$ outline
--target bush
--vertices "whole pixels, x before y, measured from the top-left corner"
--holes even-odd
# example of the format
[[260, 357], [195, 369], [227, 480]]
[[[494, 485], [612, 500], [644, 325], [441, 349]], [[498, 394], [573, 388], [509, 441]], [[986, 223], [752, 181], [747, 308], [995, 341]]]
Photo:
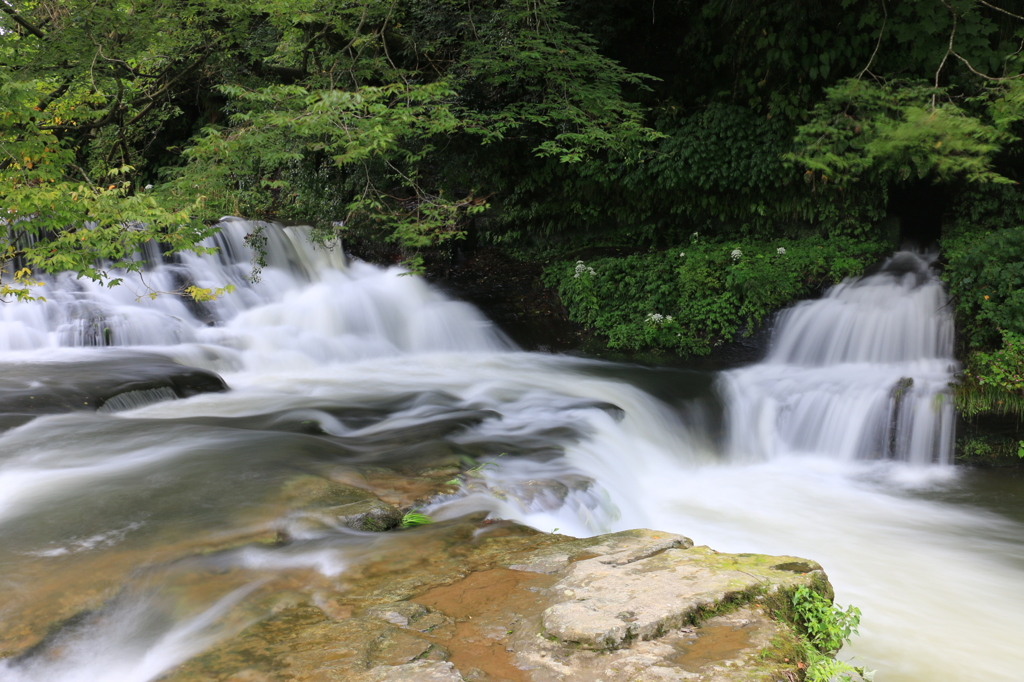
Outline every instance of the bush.
[[971, 354], [955, 392], [957, 407], [963, 415], [970, 417], [983, 412], [1024, 414], [1024, 336], [1011, 331], [1002, 330], [1002, 347], [990, 352], [976, 351]]
[[957, 237], [944, 240], [943, 244], [948, 262], [944, 277], [954, 298], [959, 326], [968, 345], [973, 348], [993, 348], [999, 344], [999, 329], [1024, 335], [1024, 225], [987, 232], [970, 232]]
[[708, 243], [694, 232], [690, 244], [668, 251], [554, 264], [545, 274], [546, 282], [557, 289], [572, 318], [607, 336], [609, 347], [628, 350], [658, 349], [687, 354], [708, 354], [715, 345], [734, 340], [742, 331], [753, 329], [775, 310], [845, 278], [857, 274], [889, 249], [878, 242], [816, 237], [793, 241], [787, 240]]

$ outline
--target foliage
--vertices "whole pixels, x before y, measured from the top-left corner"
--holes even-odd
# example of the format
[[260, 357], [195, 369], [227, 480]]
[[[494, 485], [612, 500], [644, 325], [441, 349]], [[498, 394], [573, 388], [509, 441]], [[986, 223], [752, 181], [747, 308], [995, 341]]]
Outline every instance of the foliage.
[[734, 237], [794, 236], [810, 233], [868, 236], [874, 231], [873, 223], [884, 217], [885, 186], [876, 186], [839, 195], [825, 195], [782, 157], [792, 146], [793, 126], [784, 120], [764, 118], [741, 106], [716, 103], [686, 114], [672, 109], [661, 112], [658, 129], [664, 136], [655, 147], [638, 148], [639, 162], [628, 164], [598, 158], [574, 165], [545, 164], [525, 176], [512, 189], [499, 220], [485, 234], [494, 241], [547, 245], [577, 241], [585, 233], [590, 244], [661, 246], [682, 240], [696, 229], [707, 236]]
[[966, 416], [972, 416], [983, 412], [1024, 414], [1024, 335], [1009, 331], [1002, 330], [1002, 347], [991, 352], [975, 351], [969, 357], [967, 366], [962, 373], [955, 391], [958, 409]]
[[993, 347], [999, 343], [999, 329], [1024, 335], [1024, 223], [1018, 226], [990, 231], [971, 231], [944, 239], [943, 246], [948, 263], [943, 276], [955, 301], [957, 316], [961, 331], [971, 348]]
[[[131, 182], [125, 179], [132, 167], [109, 168], [102, 177], [92, 177], [75, 164], [74, 153], [54, 131], [56, 116], [40, 109], [40, 100], [45, 96], [32, 84], [18, 83], [0, 74], [0, 205], [5, 206], [0, 226], [4, 247], [0, 254], [0, 295], [26, 300], [34, 298], [32, 272], [68, 271], [115, 286], [121, 280], [109, 277], [99, 260], [111, 262], [109, 267], [135, 271], [141, 265], [132, 257], [141, 244], [156, 238], [172, 251], [197, 248], [196, 243], [211, 231], [189, 216], [189, 211], [170, 211], [147, 194], [135, 192]], [[10, 280], [3, 283], [1, 274], [8, 263], [15, 267]]]
[[958, 436], [956, 446], [956, 460], [958, 464], [964, 464], [974, 466], [1004, 466], [1010, 464], [1016, 460], [1024, 459], [1024, 441], [1020, 441], [1017, 436], [1010, 433], [995, 434], [989, 431], [978, 433], [972, 429], [973, 424], [968, 424], [967, 430], [975, 435]]
[[556, 264], [549, 267], [545, 275], [549, 285], [556, 286], [572, 318], [608, 336], [609, 347], [638, 350], [648, 348], [666, 349], [685, 354], [708, 354], [715, 345], [732, 340], [764, 321], [769, 314], [799, 297], [806, 296], [846, 277], [857, 275], [887, 249], [883, 244], [840, 237], [828, 239], [815, 237], [800, 240], [707, 242], [694, 232], [688, 245], [667, 251]]
[[404, 514], [399, 527], [405, 528], [416, 527], [433, 523], [433, 519], [428, 516], [414, 510]]
[[892, 81], [881, 84], [868, 80], [848, 79], [826, 90], [825, 98], [815, 106], [810, 121], [799, 128], [795, 141], [797, 151], [788, 157], [805, 167], [810, 180], [823, 185], [831, 184], [844, 189], [863, 179], [886, 182], [901, 181], [914, 177], [948, 181], [960, 178], [973, 182], [1010, 183], [1008, 179], [992, 170], [993, 158], [1003, 144], [1015, 139], [1005, 129], [1020, 112], [1020, 87], [1008, 85], [1003, 99], [1012, 97], [1015, 102], [1013, 117], [999, 117], [997, 121], [987, 121], [973, 115], [949, 96], [949, 91], [923, 82]]
[[804, 586], [797, 588], [793, 595], [792, 600], [795, 612], [803, 626], [805, 638], [821, 653], [835, 653], [856, 634], [861, 614], [856, 607], [850, 606], [844, 611], [816, 592]]
[[[209, 126], [186, 153], [190, 163], [172, 185], [183, 189], [204, 181], [212, 204], [235, 213], [280, 215], [294, 206], [314, 205], [324, 188], [302, 181], [311, 174], [336, 179], [335, 191], [345, 195], [344, 213], [332, 221], [352, 227], [387, 225], [390, 238], [405, 247], [420, 249], [464, 234], [465, 225], [488, 206], [488, 186], [456, 169], [481, 146], [503, 145], [528, 156], [576, 164], [603, 150], [623, 151], [656, 136], [642, 125], [639, 108], [622, 100], [619, 90], [624, 83], [639, 83], [639, 79], [597, 53], [586, 36], [563, 20], [556, 2], [448, 3], [435, 7], [412, 1], [389, 3], [364, 2], [361, 8], [308, 9], [315, 22], [347, 36], [354, 32], [359, 52], [335, 50], [312, 37], [305, 49], [316, 53], [321, 70], [307, 73], [302, 83], [251, 88], [232, 84], [219, 86], [233, 112], [227, 125]], [[375, 11], [379, 16], [365, 36], [359, 32]], [[285, 64], [298, 69], [298, 55], [280, 56]], [[277, 25], [290, 21], [290, 16], [271, 17]]]
[[799, 586], [792, 596], [792, 603], [796, 617], [803, 630], [804, 647], [808, 662], [806, 677], [810, 682], [829, 682], [836, 679], [847, 680], [860, 679], [870, 681], [874, 673], [833, 658], [844, 644], [849, 642], [852, 635], [856, 634], [861, 615], [860, 610], [852, 606], [844, 610], [816, 592], [804, 586]]
[[958, 409], [968, 417], [986, 412], [1024, 415], [1024, 387], [1018, 377], [1024, 376], [1024, 193], [1015, 187], [1000, 186], [962, 191], [955, 204], [955, 221], [941, 243], [947, 262], [943, 275], [955, 305], [956, 323], [964, 345], [965, 367], [954, 390]]
[[[980, 0], [798, 2], [794, 0], [675, 0], [650, 6], [618, 0], [362, 0], [342, 4], [309, 0], [95, 3], [84, 0], [5, 0], [0, 17], [0, 193], [4, 208], [1, 294], [22, 299], [38, 296], [39, 273], [63, 269], [113, 283], [107, 263], [137, 268], [130, 254], [146, 239], [160, 239], [173, 250], [192, 249], [210, 230], [202, 224], [226, 213], [315, 222], [323, 239], [355, 235], [390, 242], [415, 264], [418, 252], [467, 236], [521, 249], [546, 248], [587, 258], [596, 275], [577, 278], [571, 261], [551, 270], [575, 318], [593, 325], [619, 347], [703, 352], [763, 320], [773, 309], [854, 271], [881, 250], [876, 243], [890, 190], [915, 178], [964, 186], [962, 212], [984, 214], [985, 224], [957, 231], [944, 240], [950, 285], [970, 347], [991, 353], [1001, 341], [1000, 329], [1024, 334], [1020, 286], [1022, 210], [1013, 188], [977, 189], [1021, 178], [1024, 96], [1024, 25], [1017, 13]], [[696, 230], [703, 238], [684, 249], [695, 261], [666, 250]], [[773, 253], [775, 244], [786, 244], [786, 260]]]
[[7, 111], [0, 132], [4, 144], [5, 204], [16, 218], [34, 218], [7, 236], [13, 245], [24, 232], [54, 248], [25, 252], [18, 241], [15, 258], [43, 269], [69, 269], [93, 278], [96, 256], [128, 264], [125, 258], [141, 240], [157, 237], [175, 249], [190, 248], [207, 233], [195, 217], [211, 220], [226, 212], [254, 217], [315, 218], [328, 239], [342, 225], [382, 226], [393, 240], [415, 250], [461, 234], [468, 221], [487, 207], [489, 194], [509, 167], [491, 162], [486, 173], [473, 173], [466, 163], [483, 146], [504, 145], [504, 153], [573, 164], [605, 150], [625, 150], [655, 137], [643, 124], [641, 109], [620, 96], [624, 84], [639, 85], [641, 79], [598, 53], [588, 35], [566, 22], [556, 0], [461, 1], [374, 0], [328, 5], [311, 0], [266, 3], [242, 2], [165, 3], [149, 0], [111, 6], [76, 0], [10, 0], [0, 15], [1, 102]]

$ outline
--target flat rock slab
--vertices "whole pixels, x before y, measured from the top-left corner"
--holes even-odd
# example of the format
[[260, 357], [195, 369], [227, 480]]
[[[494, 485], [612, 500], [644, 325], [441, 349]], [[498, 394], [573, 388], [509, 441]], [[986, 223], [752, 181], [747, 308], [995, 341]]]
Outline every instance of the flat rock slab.
[[[766, 557], [762, 555], [724, 555], [705, 547], [687, 548], [678, 540], [678, 546], [663, 548], [670, 540], [654, 538], [639, 542], [642, 550], [630, 550], [577, 562], [567, 569], [565, 577], [553, 587], [553, 597], [560, 601], [543, 612], [544, 632], [564, 642], [595, 649], [614, 649], [629, 645], [634, 640], [650, 640], [698, 619], [704, 611], [713, 611], [732, 601], [747, 601], [766, 589], [793, 588], [808, 582], [807, 578], [791, 571], [774, 567], [800, 561], [787, 557]], [[654, 549], [650, 556], [643, 557], [646, 549]]]

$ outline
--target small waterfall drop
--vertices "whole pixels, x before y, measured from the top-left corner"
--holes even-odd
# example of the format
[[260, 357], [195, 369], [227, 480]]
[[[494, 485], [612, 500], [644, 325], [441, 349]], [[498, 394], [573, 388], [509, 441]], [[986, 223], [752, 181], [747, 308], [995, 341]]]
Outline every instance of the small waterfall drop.
[[953, 327], [951, 312], [943, 286], [932, 270], [934, 256], [902, 251], [891, 257], [872, 274], [842, 282], [829, 290], [821, 299], [802, 302], [780, 314], [767, 358], [759, 364], [725, 373], [722, 378], [729, 426], [727, 454], [737, 461], [759, 461], [787, 455], [819, 455], [844, 460], [893, 459], [916, 464], [949, 464], [952, 454], [955, 414], [948, 386], [957, 365], [952, 355]]
[[[400, 268], [384, 269], [358, 262], [347, 263], [339, 247], [313, 246], [306, 228], [224, 218], [217, 233], [201, 245], [217, 249], [214, 254], [179, 253], [171, 262], [164, 262], [155, 244], [137, 257], [146, 263], [141, 273], [110, 273], [125, 280], [113, 288], [65, 273], [49, 278], [39, 293], [47, 300], [0, 307], [0, 351], [37, 351], [42, 349], [126, 346], [168, 347], [185, 344], [204, 349], [183, 360], [226, 372], [267, 363], [307, 366], [328, 362], [437, 351], [469, 352], [507, 350], [514, 346], [472, 306], [450, 299]], [[246, 237], [257, 229], [266, 240], [265, 263], [257, 282], [251, 278], [254, 251], [246, 244]], [[181, 293], [186, 286], [215, 289], [232, 285], [235, 291], [200, 303]]]

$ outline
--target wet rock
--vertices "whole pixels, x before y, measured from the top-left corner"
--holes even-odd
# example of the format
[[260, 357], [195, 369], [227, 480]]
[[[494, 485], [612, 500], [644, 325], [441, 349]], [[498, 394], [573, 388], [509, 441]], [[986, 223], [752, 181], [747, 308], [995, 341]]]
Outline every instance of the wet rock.
[[377, 606], [367, 610], [366, 615], [380, 619], [403, 628], [409, 628], [421, 632], [429, 632], [441, 626], [450, 625], [453, 621], [442, 613], [429, 608], [419, 603], [405, 601]]
[[393, 667], [381, 667], [371, 670], [366, 682], [463, 682], [464, 678], [450, 662], [438, 662], [418, 661], [414, 663]]
[[[240, 682], [344, 680], [348, 682], [418, 682], [431, 680], [477, 682], [632, 682], [636, 681], [761, 682], [799, 679], [797, 638], [791, 625], [774, 619], [769, 605], [787, 603], [793, 590], [801, 584], [830, 595], [827, 580], [817, 563], [800, 558], [721, 554], [674, 534], [637, 530], [581, 539], [543, 533], [509, 522], [488, 522], [478, 515], [400, 533], [376, 535], [338, 579], [278, 576], [283, 585], [262, 597], [264, 614], [243, 631], [164, 675], [164, 682], [211, 680]], [[335, 501], [353, 493], [327, 483], [298, 479], [288, 490], [314, 492], [313, 499]], [[317, 586], [304, 598], [297, 587], [304, 579]], [[237, 570], [223, 578], [243, 582], [246, 574]], [[288, 600], [272, 599], [287, 584]]]
[[458, 467], [444, 460], [451, 459], [457, 462], [457, 458], [444, 458], [438, 463], [434, 463], [430, 466], [405, 471], [380, 467], [363, 467], [357, 470], [339, 467], [331, 473], [331, 479], [341, 484], [366, 491], [382, 501], [400, 508], [407, 509], [427, 503], [441, 495], [451, 494], [458, 490], [458, 485], [452, 482], [459, 471]]
[[297, 509], [310, 508], [335, 508], [376, 499], [371, 493], [351, 486], [341, 484], [326, 478], [311, 474], [302, 474], [293, 477], [286, 481], [281, 489], [280, 497], [283, 503], [289, 508]]
[[293, 478], [286, 482], [281, 493], [281, 500], [288, 509], [299, 511], [303, 522], [292, 521], [306, 527], [333, 527], [342, 526], [362, 531], [381, 532], [397, 528], [401, 523], [403, 515], [400, 509], [379, 499], [372, 492], [346, 485], [318, 476], [304, 474]]
[[112, 400], [117, 408], [117, 396], [128, 395], [122, 407], [129, 407], [145, 398], [152, 402], [155, 396], [166, 398], [185, 398], [202, 393], [226, 391], [228, 387], [216, 373], [182, 365], [163, 356], [126, 350], [115, 359], [93, 359], [87, 362], [67, 362], [0, 364], [0, 372], [4, 377], [4, 384], [0, 389], [0, 414], [19, 415], [51, 414], [80, 410], [95, 410]]
[[402, 522], [403, 514], [398, 508], [376, 499], [373, 499], [324, 509], [325, 513], [335, 517], [345, 526], [358, 530], [376, 532], [381, 532], [397, 528]]

